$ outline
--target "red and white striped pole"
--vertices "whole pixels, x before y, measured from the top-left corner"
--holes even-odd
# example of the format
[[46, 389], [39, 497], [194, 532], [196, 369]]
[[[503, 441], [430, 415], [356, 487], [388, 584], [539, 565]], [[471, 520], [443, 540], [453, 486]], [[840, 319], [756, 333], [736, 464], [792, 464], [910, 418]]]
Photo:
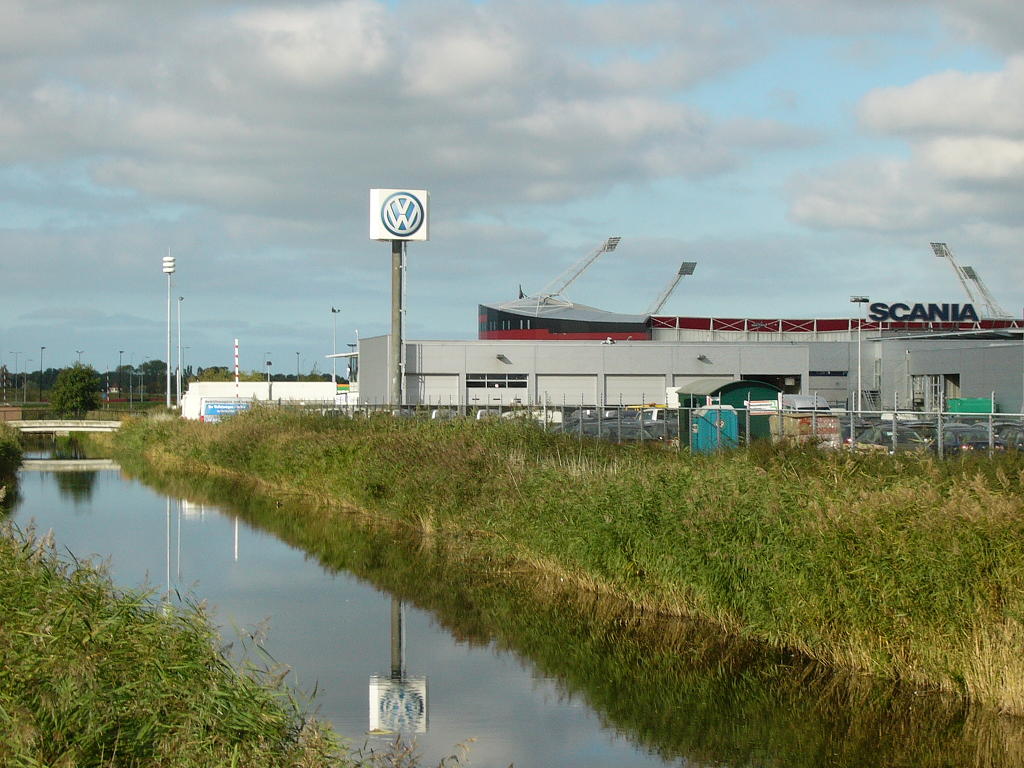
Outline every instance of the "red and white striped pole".
[[236, 397], [239, 384], [239, 348], [237, 337], [234, 341], [234, 379], [236, 387]]

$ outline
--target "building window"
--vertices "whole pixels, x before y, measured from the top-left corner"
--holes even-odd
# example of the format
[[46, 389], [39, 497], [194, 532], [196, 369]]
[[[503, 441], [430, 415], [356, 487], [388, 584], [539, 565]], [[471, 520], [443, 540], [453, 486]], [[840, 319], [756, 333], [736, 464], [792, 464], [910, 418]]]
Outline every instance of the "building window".
[[466, 374], [466, 388], [506, 388], [525, 389], [528, 385], [528, 374]]

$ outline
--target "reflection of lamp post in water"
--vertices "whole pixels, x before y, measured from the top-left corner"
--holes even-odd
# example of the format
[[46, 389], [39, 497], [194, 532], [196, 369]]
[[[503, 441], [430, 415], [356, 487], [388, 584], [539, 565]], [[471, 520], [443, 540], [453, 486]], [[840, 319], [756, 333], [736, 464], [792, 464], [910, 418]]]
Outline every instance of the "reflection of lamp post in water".
[[404, 606], [398, 598], [392, 596], [390, 610], [391, 619], [390, 652], [390, 673], [389, 677], [371, 676], [369, 684], [369, 729], [371, 734], [425, 733], [427, 729], [427, 681], [425, 677], [407, 677], [405, 666], [405, 652]]

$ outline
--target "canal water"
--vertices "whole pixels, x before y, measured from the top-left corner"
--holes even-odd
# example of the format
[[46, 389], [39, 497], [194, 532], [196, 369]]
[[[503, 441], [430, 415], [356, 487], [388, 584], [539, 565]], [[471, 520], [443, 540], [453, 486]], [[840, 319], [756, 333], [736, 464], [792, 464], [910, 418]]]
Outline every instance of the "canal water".
[[275, 502], [247, 501], [205, 488], [158, 490], [113, 468], [60, 471], [31, 464], [52, 450], [35, 450], [19, 476], [19, 497], [11, 516], [19, 526], [53, 531], [59, 550], [106, 560], [116, 585], [153, 589], [154, 599], [192, 597], [206, 602], [227, 643], [256, 634], [276, 660], [289, 666], [291, 684], [316, 693], [313, 707], [355, 745], [384, 746], [395, 729], [418, 745], [424, 767], [433, 765], [469, 739], [469, 764], [475, 766], [761, 766], [1024, 765], [1024, 732], [1019, 721], [967, 709], [935, 696], [897, 690], [882, 682], [843, 678], [782, 655], [770, 655], [691, 624], [637, 615], [623, 606], [549, 590], [550, 598], [526, 602], [498, 579], [473, 579], [473, 569], [419, 543], [406, 545], [352, 528], [322, 536], [295, 533], [278, 522], [290, 512]]

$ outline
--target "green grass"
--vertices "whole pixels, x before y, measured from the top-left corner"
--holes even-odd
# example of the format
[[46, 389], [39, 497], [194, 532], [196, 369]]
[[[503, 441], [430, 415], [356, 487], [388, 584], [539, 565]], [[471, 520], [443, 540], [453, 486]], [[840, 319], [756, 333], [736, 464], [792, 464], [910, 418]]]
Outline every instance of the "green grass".
[[180, 609], [154, 603], [140, 593], [115, 591], [104, 572], [87, 563], [61, 561], [53, 552], [52, 542], [35, 540], [8, 528], [0, 536], [0, 727], [0, 764], [16, 766], [274, 766], [341, 765], [335, 737], [304, 716], [292, 693], [252, 665], [245, 674], [232, 667], [218, 650], [219, 639], [198, 605]]
[[183, 476], [202, 474], [243, 480], [271, 494], [298, 496], [316, 503], [307, 514], [310, 526], [322, 526], [333, 517], [350, 516], [367, 524], [404, 529], [503, 575], [544, 573], [586, 590], [609, 593], [646, 610], [701, 618], [768, 647], [794, 651], [826, 665], [949, 692], [1002, 711], [1024, 715], [1024, 631], [1024, 520], [1021, 489], [1024, 457], [1014, 453], [992, 459], [941, 462], [919, 457], [866, 456], [769, 447], [731, 455], [694, 456], [641, 446], [626, 448], [546, 434], [526, 423], [416, 422], [386, 418], [351, 420], [257, 411], [214, 426], [171, 421], [129, 423], [115, 439], [122, 462], [134, 455]]
[[22, 450], [18, 432], [4, 423], [0, 421], [0, 516], [10, 509], [17, 498], [17, 481], [16, 472], [21, 463], [22, 457]]
[[0, 482], [14, 474], [21, 463], [22, 453], [18, 432], [3, 422], [0, 422]]
[[1012, 768], [1024, 763], [1022, 721], [969, 706], [954, 697], [912, 688], [879, 678], [840, 673], [791, 654], [717, 630], [712, 626], [632, 609], [619, 601], [537, 574], [499, 572], [490, 563], [450, 552], [440, 537], [425, 538], [420, 531], [398, 531], [392, 526], [367, 526], [352, 515], [312, 514], [306, 501], [249, 493], [237, 482], [148, 470], [142, 478], [163, 492], [212, 505], [227, 505], [246, 522], [304, 550], [331, 572], [343, 570], [429, 613], [461, 643], [510, 650], [528, 659], [534, 675], [553, 681], [561, 701], [586, 702], [606, 728], [674, 764], [683, 756], [692, 763], [795, 768], [909, 766], [932, 768], [969, 765]]

